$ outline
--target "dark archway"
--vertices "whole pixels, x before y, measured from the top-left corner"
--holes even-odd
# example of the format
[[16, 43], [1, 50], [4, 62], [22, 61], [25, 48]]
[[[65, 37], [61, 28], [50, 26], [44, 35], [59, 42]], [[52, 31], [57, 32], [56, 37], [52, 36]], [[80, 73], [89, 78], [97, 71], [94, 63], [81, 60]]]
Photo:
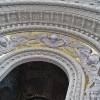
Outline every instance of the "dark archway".
[[69, 83], [68, 77], [67, 76], [62, 69], [61, 69], [57, 66], [51, 63], [40, 61], [33, 61], [35, 62], [30, 62], [22, 64], [21, 65], [17, 67], [6, 76], [0, 83], [0, 100], [8, 100], [9, 97], [9, 100], [65, 100], [65, 98], [67, 91]]

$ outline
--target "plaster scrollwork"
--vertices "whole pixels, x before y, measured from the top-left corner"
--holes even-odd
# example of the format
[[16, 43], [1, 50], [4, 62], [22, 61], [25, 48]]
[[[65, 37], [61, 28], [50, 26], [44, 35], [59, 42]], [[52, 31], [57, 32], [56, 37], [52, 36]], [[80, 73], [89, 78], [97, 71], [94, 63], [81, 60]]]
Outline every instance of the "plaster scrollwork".
[[[9, 32], [22, 30], [33, 29], [48, 29], [56, 31], [64, 30], [63, 32], [67, 31], [68, 33], [70, 30], [70, 34], [73, 35], [81, 37], [81, 38], [90, 42], [98, 48], [100, 47], [99, 45], [100, 39], [99, 35], [100, 31], [100, 23], [99, 19], [100, 19], [99, 9], [95, 10], [100, 6], [98, 6], [99, 0], [94, 1], [92, 0], [88, 0], [83, 4], [84, 1], [85, 0], [80, 0], [74, 1], [76, 0], [71, 0], [72, 4], [72, 6], [65, 7], [62, 6], [58, 7], [57, 2], [53, 3], [57, 5], [40, 5], [34, 4], [34, 6], [32, 5], [22, 4], [20, 7], [17, 3], [17, 6], [16, 3], [18, 1], [14, 1], [15, 5], [3, 6], [0, 9], [0, 33], [7, 35], [4, 33]], [[0, 36], [0, 53], [0, 57], [2, 57], [1, 55], [6, 54], [8, 55], [12, 51], [18, 46], [21, 45], [29, 45], [34, 42], [34, 43], [39, 42], [41, 43], [46, 47], [50, 48], [44, 52], [40, 51], [36, 52], [30, 52], [30, 55], [28, 52], [22, 53], [11, 58], [6, 61], [3, 61], [4, 65], [0, 67], [1, 74], [1, 69], [3, 69], [11, 63], [13, 59], [15, 60], [21, 58], [21, 57], [25, 58], [26, 56], [30, 56], [30, 57], [34, 54], [32, 53], [39, 55], [44, 55], [42, 57], [49, 54], [49, 52], [47, 52], [51, 47], [54, 51], [60, 47], [66, 50], [69, 48], [74, 49], [74, 51], [75, 57], [79, 59], [80, 61], [81, 66], [84, 71], [84, 72], [88, 78], [88, 82], [86, 84], [85, 94], [84, 100], [100, 100], [100, 55], [97, 53], [94, 54], [91, 48], [86, 44], [84, 45], [79, 42], [75, 43], [71, 41], [70, 37], [63, 35], [54, 34], [50, 35], [44, 34], [40, 34], [33, 37], [25, 35], [14, 35], [14, 34], [9, 37], [4, 36]], [[76, 91], [72, 90], [70, 93], [71, 100], [80, 100], [81, 96], [79, 96], [81, 81], [81, 77], [79, 76], [76, 83], [77, 85]], [[61, 58], [54, 54], [50, 54], [52, 58], [56, 57], [59, 61], [66, 62], [67, 64], [66, 60], [62, 60], [62, 58]], [[89, 5], [83, 9], [81, 4], [86, 5], [85, 4]], [[68, 4], [69, 0], [65, 0], [63, 4]], [[78, 7], [74, 7], [73, 4], [77, 4], [80, 5], [78, 9]], [[89, 9], [90, 5], [93, 9]], [[1, 3], [4, 3], [3, 0], [1, 0]], [[70, 71], [72, 70], [70, 66], [69, 65]], [[80, 75], [81, 75], [80, 70], [78, 70]], [[28, 0], [22, 0], [23, 2]], [[2, 61], [0, 59], [0, 65]], [[73, 79], [74, 77], [76, 75], [73, 75]], [[74, 95], [75, 91], [77, 93]], [[9, 2], [12, 0], [8, 0]], [[74, 79], [73, 84], [75, 80]], [[74, 87], [74, 85], [71, 86]]]
[[[63, 46], [64, 48], [71, 47], [77, 50], [75, 52], [76, 54], [80, 59], [81, 64], [84, 71], [87, 75], [89, 78], [88, 87], [87, 85], [86, 93], [88, 100], [97, 100], [95, 99], [99, 100], [100, 99], [99, 94], [100, 96], [100, 87], [99, 89], [100, 85], [100, 74], [99, 76], [100, 72], [99, 74], [100, 68], [100, 55], [98, 54], [93, 54], [92, 49], [88, 46], [78, 43], [77, 44], [73, 43], [73, 45], [70, 45], [71, 41], [70, 42], [67, 36], [67, 39], [63, 38], [59, 41], [61, 42], [58, 42], [59, 40], [56, 35], [52, 36], [50, 38], [46, 38], [45, 36], [44, 41], [44, 43], [49, 45], [50, 47], [54, 47]], [[49, 43], [48, 41], [49, 39]], [[62, 46], [61, 44], [62, 42]]]
[[81, 46], [83, 45], [79, 46], [81, 45], [77, 46], [77, 50], [76, 53], [79, 58], [80, 58], [81, 64], [83, 68], [89, 79], [88, 85], [86, 91], [86, 100], [100, 100], [100, 95], [99, 97], [100, 93], [100, 87], [99, 89], [100, 85], [100, 73], [99, 75], [100, 69], [100, 55], [98, 54], [92, 54], [92, 51], [89, 47], [85, 46]]
[[17, 36], [12, 36], [9, 38], [8, 38], [4, 36], [0, 37], [0, 55], [7, 53], [14, 49], [18, 44], [23, 43], [26, 41], [25, 37]]
[[10, 44], [10, 41], [5, 37], [0, 37], [0, 54], [5, 54], [3, 53], [9, 52], [12, 47]]
[[30, 41], [34, 42], [32, 41], [38, 41], [42, 42], [47, 46], [54, 48], [64, 46], [66, 46], [70, 43], [67, 37], [61, 36], [62, 37], [55, 35], [57, 34], [53, 34], [49, 36], [46, 34], [42, 34], [44, 35], [37, 35], [33, 37], [28, 37], [28, 35], [23, 36], [17, 35], [13, 35], [9, 38], [8, 38], [4, 36], [0, 37], [0, 54], [4, 54], [7, 53], [12, 50], [18, 45], [21, 45], [22, 43], [22, 45], [27, 42]]
[[[76, 40], [72, 39], [72, 37], [65, 35], [53, 33], [48, 33], [48, 34], [44, 32], [43, 34], [43, 31], [41, 35], [41, 31], [39, 34], [32, 33], [31, 35], [31, 33], [25, 34], [22, 33], [18, 34], [13, 34], [7, 37], [8, 36], [4, 36], [0, 37], [0, 53], [1, 55], [4, 54], [8, 53], [13, 50], [19, 45], [23, 45], [22, 46], [26, 44], [30, 45], [30, 43], [34, 43], [33, 44], [38, 42], [41, 43], [50, 49], [50, 48], [54, 49], [63, 48], [66, 50], [69, 49], [67, 48], [74, 49], [74, 52], [75, 56], [79, 58], [80, 60], [80, 65], [81, 65], [83, 70], [88, 77], [89, 80], [88, 81], [86, 88], [84, 92], [86, 93], [85, 100], [97, 100], [95, 99], [99, 100], [100, 99], [99, 95], [100, 91], [100, 60], [100, 55], [97, 53], [94, 54], [92, 48], [84, 43], [81, 42]], [[79, 100], [81, 99], [77, 99], [77, 95], [80, 95], [78, 94], [76, 95], [75, 96], [75, 100]], [[77, 93], [79, 93], [79, 89], [80, 88], [75, 89], [78, 91]], [[46, 55], [47, 54], [46, 50], [45, 52], [42, 52]], [[81, 84], [82, 83], [78, 83], [79, 87]], [[41, 54], [39, 51], [38, 54]], [[81, 78], [77, 79], [80, 80], [80, 79]], [[80, 70], [79, 73], [80, 75]], [[4, 66], [6, 66], [5, 64]]]
[[50, 47], [55, 47], [53, 48], [58, 47], [65, 46], [69, 44], [68, 38], [67, 38], [63, 36], [59, 37], [59, 36], [56, 35], [58, 34], [53, 34], [49, 36], [46, 36], [48, 35], [43, 36], [40, 38], [41, 42], [45, 43], [46, 45]]

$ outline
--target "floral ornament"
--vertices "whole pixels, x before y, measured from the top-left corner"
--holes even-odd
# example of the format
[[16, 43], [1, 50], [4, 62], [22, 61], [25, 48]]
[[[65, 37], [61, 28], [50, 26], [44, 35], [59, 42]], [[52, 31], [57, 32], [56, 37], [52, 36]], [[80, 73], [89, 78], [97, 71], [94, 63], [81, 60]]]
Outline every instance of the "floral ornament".
[[11, 47], [12, 48], [10, 44], [10, 41], [8, 40], [9, 39], [3, 36], [1, 37], [0, 38], [0, 55], [5, 53], [9, 51], [10, 51]]
[[88, 58], [88, 60], [87, 64], [90, 65], [99, 63], [100, 59], [99, 55], [95, 54], [92, 55], [91, 54]]
[[1, 37], [0, 40], [0, 48], [6, 48], [8, 45], [8, 39], [4, 37]]
[[64, 46], [69, 44], [68, 38], [67, 38], [63, 36], [59, 36], [58, 38], [57, 34], [53, 34], [49, 36], [47, 35], [41, 36], [40, 41], [44, 43], [48, 46], [53, 48], [60, 47]]
[[10, 41], [13, 43], [10, 43], [14, 46], [16, 46], [18, 44], [22, 44], [28, 41], [27, 37], [25, 36], [16, 35], [12, 35], [10, 38]]
[[[90, 68], [89, 72], [90, 74], [90, 81], [87, 89], [86, 90], [87, 96], [89, 100], [100, 100], [100, 73], [99, 75], [100, 69], [100, 56], [98, 55], [91, 55], [89, 58], [88, 62], [89, 62]], [[95, 69], [91, 67], [94, 66], [95, 68]]]
[[79, 57], [84, 57], [88, 58], [89, 56], [92, 52], [91, 48], [83, 44], [78, 43], [74, 43], [76, 44], [73, 44], [73, 48], [76, 48], [76, 55]]
[[86, 97], [86, 100], [100, 100], [100, 96], [99, 98], [100, 92], [100, 75], [98, 74], [100, 70], [100, 55], [96, 54], [92, 54], [92, 52], [91, 48], [88, 48], [90, 47], [83, 45], [79, 44], [74, 46], [77, 48], [76, 53], [76, 54], [80, 59], [82, 67], [87, 75], [88, 75], [89, 79], [88, 86], [86, 90], [86, 95], [87, 93]]
[[0, 37], [0, 55], [7, 53], [14, 49], [18, 44], [22, 44], [26, 42], [27, 41], [25, 37], [17, 36], [14, 35], [12, 36], [8, 39], [8, 38], [4, 36]]

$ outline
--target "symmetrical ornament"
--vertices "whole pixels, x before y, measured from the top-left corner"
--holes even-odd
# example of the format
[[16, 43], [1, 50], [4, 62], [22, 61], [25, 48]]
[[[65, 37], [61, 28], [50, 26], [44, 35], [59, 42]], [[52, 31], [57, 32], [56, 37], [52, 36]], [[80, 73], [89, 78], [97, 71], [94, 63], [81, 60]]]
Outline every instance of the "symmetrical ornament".
[[57, 34], [53, 34], [49, 36], [46, 35], [41, 37], [40, 40], [42, 42], [46, 44], [47, 46], [55, 48], [58, 47], [67, 46], [69, 43], [68, 37], [62, 36], [58, 37], [60, 36], [57, 36]]
[[0, 37], [0, 50], [1, 60], [3, 54], [7, 54], [14, 51], [29, 47], [35, 48], [46, 47], [59, 50], [63, 52], [67, 55], [69, 55], [75, 59], [81, 66], [85, 74], [86, 82], [85, 81], [86, 87], [85, 89], [84, 87], [84, 99], [89, 100], [99, 100], [100, 90], [99, 85], [100, 87], [100, 57], [97, 51], [91, 47], [91, 46], [84, 42], [70, 36], [65, 35], [57, 33], [43, 32], [23, 32], [25, 33], [21, 32], [23, 33], [11, 34], [10, 34]]
[[71, 42], [67, 39], [69, 38], [64, 36], [63, 35], [59, 37], [59, 36], [56, 35], [58, 34], [53, 34], [49, 36], [46, 34], [41, 34], [43, 35], [39, 34], [41, 35], [36, 35], [32, 37], [30, 36], [31, 37], [27, 36], [30, 34], [26, 35], [24, 35], [20, 36], [20, 33], [19, 35], [15, 35], [9, 36], [9, 38], [5, 36], [0, 37], [0, 54], [6, 53], [12, 50], [20, 44], [21, 45], [22, 45], [27, 42], [31, 41], [34, 42], [39, 41], [43, 43], [49, 47], [55, 48], [58, 47], [66, 46]]
[[[69, 100], [83, 100], [83, 96], [85, 100], [100, 100], [100, 46], [100, 0], [46, 0], [12, 0], [0, 0], [0, 6], [1, 4], [0, 11], [0, 81], [3, 77], [4, 78], [2, 73], [4, 73], [9, 74], [5, 71], [9, 71], [8, 67], [12, 69], [11, 65], [10, 64], [16, 60], [20, 62], [20, 58], [23, 59], [27, 57], [42, 55], [43, 58], [46, 54], [46, 57], [49, 53], [49, 57], [56, 58], [67, 65], [69, 69], [72, 73], [73, 83], [70, 88], [71, 91], [69, 91], [70, 97], [66, 99]], [[78, 68], [78, 74], [74, 73], [73, 69], [74, 67], [73, 68], [68, 65], [67, 61], [68, 60], [63, 60], [61, 57], [62, 55], [57, 56], [57, 52], [54, 53], [56, 50], [63, 52], [66, 56], [68, 55], [74, 59], [80, 66], [84, 72], [85, 78], [84, 82], [82, 81], [80, 76], [83, 74], [81, 72]], [[29, 48], [35, 49], [36, 48], [42, 48], [40, 51], [26, 52]], [[42, 32], [25, 32], [29, 30], [34, 31], [38, 30], [42, 30]], [[46, 52], [53, 48], [53, 53]], [[18, 51], [20, 51], [21, 50], [24, 49], [24, 50], [20, 55]], [[43, 48], [49, 48], [44, 52], [43, 53]], [[43, 32], [43, 30], [53, 31], [51, 32]], [[80, 89], [80, 85], [83, 85], [83, 89]], [[79, 96], [82, 91], [84, 95]], [[58, 34], [57, 31], [61, 32], [63, 33]], [[14, 52], [17, 52], [15, 56], [14, 57]], [[77, 77], [76, 79], [74, 78]]]

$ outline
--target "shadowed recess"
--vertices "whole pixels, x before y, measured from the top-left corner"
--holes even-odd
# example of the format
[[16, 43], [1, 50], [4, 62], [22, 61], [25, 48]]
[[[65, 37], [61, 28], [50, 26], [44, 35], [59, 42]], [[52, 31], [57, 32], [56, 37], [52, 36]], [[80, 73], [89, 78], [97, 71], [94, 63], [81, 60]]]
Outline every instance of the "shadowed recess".
[[29, 62], [22, 64], [11, 71], [0, 83], [0, 100], [8, 100], [9, 97], [9, 100], [65, 100], [69, 83], [69, 81], [67, 76], [62, 69], [61, 69], [57, 66], [51, 63], [40, 61], [36, 61], [32, 62]]

